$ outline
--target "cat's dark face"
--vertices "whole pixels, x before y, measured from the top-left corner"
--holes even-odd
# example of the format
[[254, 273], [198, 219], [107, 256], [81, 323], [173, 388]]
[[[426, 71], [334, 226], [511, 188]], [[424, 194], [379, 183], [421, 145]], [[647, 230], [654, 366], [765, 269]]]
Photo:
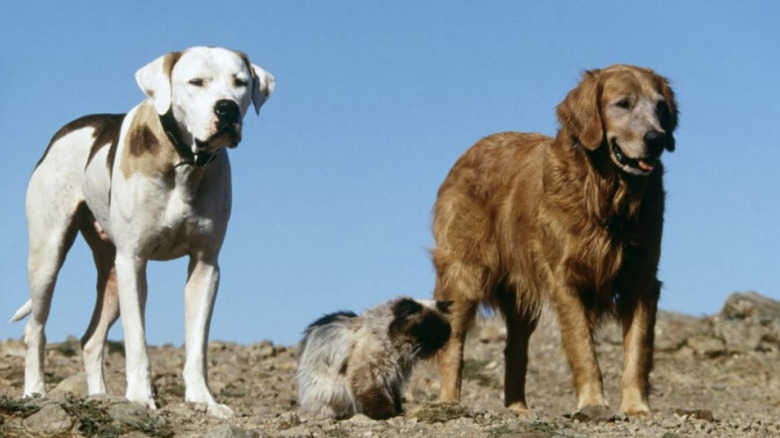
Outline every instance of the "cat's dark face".
[[448, 308], [451, 302], [429, 301], [420, 301], [409, 298], [400, 298], [392, 307], [394, 318], [389, 328], [389, 335], [391, 339], [414, 343], [419, 349], [419, 357], [430, 357], [446, 344], [451, 334], [451, 328], [448, 319]]

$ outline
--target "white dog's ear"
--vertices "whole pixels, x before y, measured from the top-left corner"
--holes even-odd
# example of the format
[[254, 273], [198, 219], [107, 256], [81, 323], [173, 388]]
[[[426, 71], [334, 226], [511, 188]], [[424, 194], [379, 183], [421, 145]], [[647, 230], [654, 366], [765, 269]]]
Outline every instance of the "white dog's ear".
[[250, 64], [254, 72], [255, 80], [253, 85], [252, 100], [256, 113], [259, 114], [260, 108], [268, 97], [273, 93], [275, 85], [275, 77], [270, 73], [258, 66], [253, 64]]
[[146, 96], [152, 100], [158, 114], [163, 115], [170, 109], [171, 103], [171, 73], [174, 65], [181, 55], [180, 52], [171, 52], [161, 56], [138, 70], [135, 75], [136, 80], [139, 86]]

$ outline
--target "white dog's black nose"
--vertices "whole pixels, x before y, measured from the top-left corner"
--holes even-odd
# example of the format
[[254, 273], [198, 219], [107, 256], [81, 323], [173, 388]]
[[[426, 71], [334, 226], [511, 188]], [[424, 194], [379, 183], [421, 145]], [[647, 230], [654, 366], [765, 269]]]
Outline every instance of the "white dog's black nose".
[[214, 107], [214, 111], [220, 121], [228, 123], [235, 123], [239, 121], [240, 111], [237, 103], [231, 100], [224, 99], [216, 102]]

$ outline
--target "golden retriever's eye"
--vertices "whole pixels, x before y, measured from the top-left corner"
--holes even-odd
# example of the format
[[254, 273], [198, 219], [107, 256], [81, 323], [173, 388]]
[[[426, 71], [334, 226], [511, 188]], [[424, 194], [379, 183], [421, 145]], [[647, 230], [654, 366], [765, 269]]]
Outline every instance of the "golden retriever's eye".
[[204, 84], [204, 80], [202, 79], [196, 78], [188, 81], [189, 84], [194, 86], [197, 87], [202, 87]]
[[626, 110], [630, 109], [631, 105], [630, 99], [626, 98], [623, 98], [616, 102], [615, 105], [620, 108]]
[[248, 81], [244, 79], [238, 78], [236, 78], [234, 82], [236, 87], [244, 87], [248, 86]]
[[661, 117], [668, 115], [669, 111], [666, 101], [662, 100], [656, 104], [656, 113]]
[[662, 126], [667, 126], [670, 122], [671, 113], [666, 101], [662, 100], [656, 104], [656, 114]]

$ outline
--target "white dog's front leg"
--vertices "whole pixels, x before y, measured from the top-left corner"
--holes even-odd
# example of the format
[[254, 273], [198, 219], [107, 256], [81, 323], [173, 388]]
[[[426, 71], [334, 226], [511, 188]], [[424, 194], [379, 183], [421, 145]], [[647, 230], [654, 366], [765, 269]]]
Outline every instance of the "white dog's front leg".
[[207, 345], [211, 318], [219, 282], [219, 267], [216, 260], [204, 260], [196, 255], [190, 258], [188, 278], [185, 290], [186, 361], [183, 373], [186, 388], [185, 401], [209, 404], [209, 412], [214, 416], [223, 417], [232, 416], [232, 411], [226, 406], [217, 404], [210, 392], [207, 381]]
[[146, 267], [146, 260], [130, 255], [118, 253], [116, 257], [116, 269], [121, 317], [125, 340], [126, 372], [127, 384], [126, 399], [145, 404], [152, 409], [156, 407], [153, 398], [150, 364], [147, 351], [145, 335], [145, 321], [144, 316], [147, 294]]

